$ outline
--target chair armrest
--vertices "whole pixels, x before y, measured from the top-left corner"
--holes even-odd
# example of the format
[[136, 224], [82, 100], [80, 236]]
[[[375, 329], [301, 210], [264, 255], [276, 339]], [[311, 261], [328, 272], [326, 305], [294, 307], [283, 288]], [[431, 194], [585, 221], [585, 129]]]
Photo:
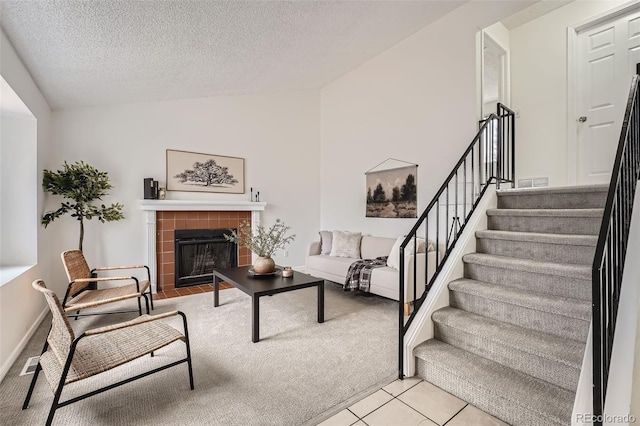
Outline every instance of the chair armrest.
[[319, 241], [315, 241], [311, 243], [310, 243], [308, 247], [308, 249], [307, 256], [316, 255], [320, 255], [321, 253], [321, 242]]
[[91, 272], [94, 273], [98, 271], [122, 270], [125, 269], [140, 269], [145, 268], [147, 273], [147, 278], [150, 282], [151, 278], [150, 273], [150, 268], [146, 265], [128, 265], [126, 266], [120, 266], [104, 267], [100, 267], [92, 269]]
[[100, 277], [84, 278], [80, 278], [76, 279], [70, 283], [85, 282], [92, 282], [105, 281], [126, 280], [138, 280], [134, 277], [130, 276], [122, 276], [118, 277]]
[[129, 321], [117, 324], [106, 326], [85, 331], [84, 335], [88, 336], [107, 333], [111, 331], [133, 326], [140, 324], [165, 318], [178, 315], [181, 312], [177, 311], [173, 311], [165, 313], [151, 316], [147, 315], [143, 315]]
[[122, 266], [102, 267], [95, 268], [92, 270], [97, 271], [115, 270], [122, 269], [137, 269], [144, 268], [147, 266], [145, 265], [132, 265], [128, 266]]

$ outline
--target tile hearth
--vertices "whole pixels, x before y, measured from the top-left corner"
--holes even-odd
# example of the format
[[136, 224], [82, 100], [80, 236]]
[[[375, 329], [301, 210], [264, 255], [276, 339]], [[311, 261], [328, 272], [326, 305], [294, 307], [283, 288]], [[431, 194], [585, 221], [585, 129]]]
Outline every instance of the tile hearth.
[[[170, 298], [202, 293], [211, 292], [213, 291], [213, 284], [203, 284], [201, 285], [196, 285], [164, 291], [160, 291], [157, 293], [153, 294], [153, 300], [157, 300]], [[220, 282], [220, 290], [228, 289], [234, 287], [224, 282]]]

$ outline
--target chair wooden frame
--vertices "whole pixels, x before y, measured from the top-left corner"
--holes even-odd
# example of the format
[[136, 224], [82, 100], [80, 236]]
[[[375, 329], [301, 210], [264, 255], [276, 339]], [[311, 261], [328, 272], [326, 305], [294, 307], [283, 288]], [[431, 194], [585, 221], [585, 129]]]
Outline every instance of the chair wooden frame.
[[[45, 375], [54, 391], [54, 397], [45, 425], [51, 425], [57, 409], [158, 372], [186, 362], [188, 366], [190, 389], [194, 390], [194, 384], [187, 321], [184, 312], [176, 311], [152, 316], [144, 315], [129, 321], [86, 331], [79, 336], [75, 336], [59, 300], [53, 291], [47, 289], [42, 279], [31, 283], [34, 288], [44, 294], [52, 313], [52, 325], [26, 396], [22, 409], [27, 409], [40, 372], [44, 370]], [[147, 354], [153, 356], [155, 351], [177, 341], [183, 341], [186, 346], [186, 354], [184, 358], [70, 399], [60, 402], [63, 388], [67, 384], [85, 379], [110, 370]], [[183, 334], [173, 327], [158, 320], [177, 315], [182, 316]], [[131, 337], [154, 336], [145, 340], [143, 345]], [[100, 359], [88, 359], [87, 354], [95, 353]]]
[[[138, 314], [142, 316], [141, 296], [145, 299], [146, 311], [149, 315], [149, 302], [154, 310], [150, 281], [150, 271], [147, 265], [135, 265], [95, 268], [90, 270], [81, 250], [68, 250], [60, 254], [69, 282], [62, 304], [68, 315], [76, 318], [80, 316], [130, 312], [134, 311], [103, 312], [87, 314], [79, 314], [81, 310], [119, 301], [131, 298], [137, 298], [138, 306]], [[118, 276], [98, 277], [98, 273], [102, 271], [127, 270], [142, 269], [146, 270], [147, 280], [140, 280], [134, 276]], [[97, 283], [107, 282], [122, 281], [128, 283], [118, 287], [97, 288]], [[68, 313], [76, 311], [74, 315]]]

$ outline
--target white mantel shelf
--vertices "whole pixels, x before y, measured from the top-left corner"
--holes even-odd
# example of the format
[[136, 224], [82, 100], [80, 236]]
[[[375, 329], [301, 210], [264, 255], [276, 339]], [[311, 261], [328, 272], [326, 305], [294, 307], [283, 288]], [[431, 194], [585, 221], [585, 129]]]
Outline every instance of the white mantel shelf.
[[221, 201], [199, 200], [140, 200], [141, 210], [150, 211], [264, 211], [267, 204], [266, 202], [236, 201]]
[[[146, 234], [145, 250], [146, 254], [145, 263], [150, 269], [152, 291], [157, 293], [157, 270], [156, 247], [156, 223], [158, 211], [251, 211], [251, 220], [252, 232], [256, 232], [257, 228], [261, 222], [261, 212], [265, 210], [267, 203], [263, 202], [239, 201], [221, 201], [199, 200], [146, 200], [140, 200], [141, 209], [146, 212], [147, 236]], [[257, 255], [253, 254], [254, 260]]]

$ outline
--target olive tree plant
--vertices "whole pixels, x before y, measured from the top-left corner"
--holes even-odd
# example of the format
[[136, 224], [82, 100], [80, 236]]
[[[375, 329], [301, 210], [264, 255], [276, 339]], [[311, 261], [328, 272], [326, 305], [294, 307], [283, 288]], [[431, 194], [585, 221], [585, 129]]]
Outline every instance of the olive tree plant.
[[107, 172], [102, 172], [82, 161], [70, 164], [65, 161], [62, 170], [52, 171], [44, 169], [43, 186], [44, 190], [53, 194], [62, 196], [65, 200], [57, 210], [47, 212], [43, 215], [41, 224], [46, 227], [57, 218], [69, 213], [80, 222], [79, 250], [83, 249], [84, 227], [84, 220], [98, 219], [102, 223], [125, 219], [122, 211], [123, 205], [119, 203], [114, 203], [109, 206], [95, 204], [95, 200], [101, 200], [103, 196], [107, 195], [112, 186], [109, 181]]

